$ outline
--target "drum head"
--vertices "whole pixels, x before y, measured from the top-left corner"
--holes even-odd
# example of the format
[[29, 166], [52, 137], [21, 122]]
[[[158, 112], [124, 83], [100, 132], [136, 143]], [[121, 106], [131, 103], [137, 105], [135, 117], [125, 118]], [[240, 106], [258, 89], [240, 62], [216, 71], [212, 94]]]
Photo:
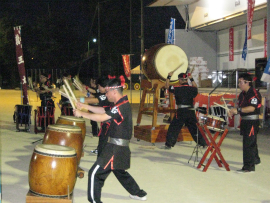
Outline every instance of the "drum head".
[[74, 148], [65, 146], [58, 145], [46, 144], [38, 144], [37, 146], [36, 144], [35, 151], [38, 152], [48, 154], [57, 155], [61, 155], [65, 156], [76, 155], [76, 152]]
[[82, 131], [80, 127], [72, 125], [56, 124], [52, 125], [49, 125], [47, 129], [50, 130], [66, 132], [68, 131], [69, 132], [76, 132], [81, 133]]
[[73, 116], [60, 116], [59, 118], [72, 121], [79, 122], [84, 122], [86, 121], [82, 118], [78, 118]]
[[226, 121], [222, 118], [216, 116], [208, 115], [207, 116], [208, 118], [212, 118], [212, 119], [224, 122]]
[[163, 80], [166, 80], [168, 73], [177, 69], [174, 73], [171, 78], [171, 81], [178, 80], [178, 75], [181, 73], [186, 73], [188, 65], [188, 60], [186, 55], [184, 51], [179, 47], [175, 45], [167, 45], [162, 47], [157, 51], [157, 52], [155, 56], [155, 67], [157, 72]]

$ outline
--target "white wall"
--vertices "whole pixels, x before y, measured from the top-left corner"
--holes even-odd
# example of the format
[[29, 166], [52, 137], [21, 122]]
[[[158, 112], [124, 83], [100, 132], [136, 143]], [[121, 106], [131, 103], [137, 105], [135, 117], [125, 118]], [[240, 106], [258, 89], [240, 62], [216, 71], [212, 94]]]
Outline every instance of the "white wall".
[[263, 19], [253, 22], [252, 29], [252, 47], [248, 48], [247, 62], [242, 61], [242, 52], [245, 39], [245, 25], [234, 27], [234, 61], [229, 63], [229, 29], [224, 30], [217, 32], [217, 66], [218, 70], [224, 70], [240, 68], [255, 69], [255, 58], [264, 58], [264, 24]]
[[[207, 66], [211, 73], [212, 70], [216, 70], [217, 64], [217, 57], [216, 59], [217, 51], [217, 37], [216, 32], [207, 32], [189, 31], [187, 32], [183, 29], [176, 29], [175, 32], [175, 45], [179, 46], [186, 54], [188, 58], [193, 57], [203, 57], [205, 62], [206, 60], [207, 62]], [[167, 40], [168, 30], [167, 28], [165, 35], [165, 43]]]
[[[220, 19], [238, 12], [245, 11], [247, 10], [247, 0], [201, 0], [197, 2], [189, 5], [189, 10], [190, 26], [193, 27], [197, 26], [216, 20]], [[177, 6], [177, 8], [182, 16], [185, 17], [185, 11], [184, 6]], [[259, 5], [267, 3], [267, 0], [256, 0], [255, 2], [255, 6], [259, 6]], [[240, 5], [236, 5], [236, 1], [239, 1]]]

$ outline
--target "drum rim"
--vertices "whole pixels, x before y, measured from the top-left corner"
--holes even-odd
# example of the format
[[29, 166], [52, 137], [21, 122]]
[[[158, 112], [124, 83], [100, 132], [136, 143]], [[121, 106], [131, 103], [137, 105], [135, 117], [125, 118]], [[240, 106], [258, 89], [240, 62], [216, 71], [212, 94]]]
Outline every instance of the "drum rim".
[[216, 128], [211, 126], [207, 126], [208, 129], [211, 130], [221, 132], [225, 131], [223, 130], [225, 129]]
[[218, 120], [224, 122], [226, 121], [222, 118], [215, 116], [209, 115], [205, 116], [209, 118], [215, 118], [213, 119]]
[[81, 133], [82, 131], [82, 129], [78, 126], [74, 125], [60, 124], [55, 124], [51, 125], [48, 125], [47, 129], [54, 130], [61, 132], [77, 132]]
[[[36, 144], [34, 151], [41, 154], [45, 154], [51, 156], [76, 156], [76, 150], [74, 148], [66, 146], [53, 144], [38, 144], [37, 146]], [[57, 150], [58, 148], [58, 152]], [[60, 150], [61, 149], [63, 150]]]

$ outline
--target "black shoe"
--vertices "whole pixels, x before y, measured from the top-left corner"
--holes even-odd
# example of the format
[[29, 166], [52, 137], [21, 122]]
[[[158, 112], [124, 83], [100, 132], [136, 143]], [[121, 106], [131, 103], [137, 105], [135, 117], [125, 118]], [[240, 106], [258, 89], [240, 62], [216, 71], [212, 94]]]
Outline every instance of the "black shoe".
[[254, 164], [256, 165], [260, 165], [261, 163], [261, 161], [260, 160], [256, 160]]
[[251, 173], [256, 172], [254, 170], [241, 169], [236, 171], [238, 172], [236, 173]]
[[160, 147], [160, 149], [169, 150], [171, 149], [171, 146], [163, 145], [165, 146]]

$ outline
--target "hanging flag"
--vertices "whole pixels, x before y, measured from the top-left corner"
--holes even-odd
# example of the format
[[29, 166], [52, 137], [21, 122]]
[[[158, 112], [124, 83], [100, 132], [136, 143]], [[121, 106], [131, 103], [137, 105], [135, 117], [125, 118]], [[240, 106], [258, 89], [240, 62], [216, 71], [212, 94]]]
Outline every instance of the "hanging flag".
[[16, 55], [18, 67], [20, 78], [22, 86], [23, 96], [23, 104], [25, 105], [29, 103], [28, 101], [27, 88], [27, 83], [25, 73], [25, 67], [24, 63], [23, 54], [21, 38], [21, 27], [19, 26], [15, 27], [14, 26], [15, 41], [16, 51]]
[[124, 71], [126, 76], [130, 81], [131, 77], [130, 62], [130, 55], [122, 55], [123, 65], [124, 67]]
[[248, 0], [247, 16], [247, 44], [249, 48], [252, 44], [251, 43], [251, 33], [252, 25], [254, 10], [255, 4], [255, 0]]
[[242, 53], [242, 57], [244, 60], [245, 61], [246, 60], [247, 52], [247, 25], [246, 27], [245, 36], [245, 40]]
[[171, 18], [170, 25], [170, 27], [167, 40], [167, 44], [175, 44], [175, 19], [173, 18]]
[[264, 57], [267, 58], [267, 19], [264, 19]]
[[234, 61], [234, 28], [230, 28], [229, 31], [229, 61]]
[[261, 81], [268, 82], [270, 82], [270, 60], [269, 58], [266, 66], [264, 70], [264, 72], [261, 78]]

